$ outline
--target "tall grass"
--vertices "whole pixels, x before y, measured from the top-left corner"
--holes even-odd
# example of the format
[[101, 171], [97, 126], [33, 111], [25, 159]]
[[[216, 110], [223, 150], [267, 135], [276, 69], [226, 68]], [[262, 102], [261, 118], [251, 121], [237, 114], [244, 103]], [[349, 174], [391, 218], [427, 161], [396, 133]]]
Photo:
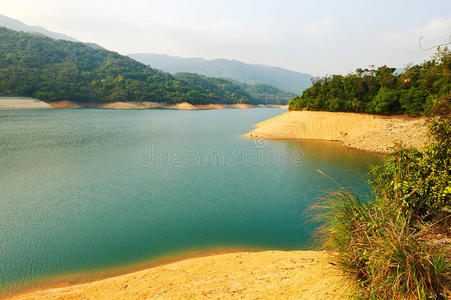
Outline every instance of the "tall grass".
[[358, 196], [349, 192], [344, 188], [322, 199], [313, 207], [317, 213], [317, 221], [322, 222], [318, 234], [323, 246], [338, 252], [339, 265], [346, 271], [353, 273], [362, 285], [364, 292], [363, 297], [371, 299], [421, 299], [450, 297], [451, 281], [451, 248], [448, 241], [440, 245], [443, 236], [450, 241], [451, 201], [451, 94], [438, 99], [428, 123], [429, 133], [429, 143], [422, 152], [414, 149], [399, 149], [386, 159], [383, 165], [373, 168], [371, 174], [373, 178], [370, 183], [373, 187], [376, 197], [367, 202], [362, 202]]
[[450, 273], [450, 266], [445, 257], [445, 253], [440, 252], [426, 242], [421, 242], [416, 235], [417, 231], [410, 226], [411, 216], [400, 211], [398, 202], [387, 199], [375, 199], [367, 203], [362, 202], [358, 196], [349, 192], [344, 187], [341, 191], [333, 193], [319, 201], [313, 208], [318, 212], [318, 219], [322, 224], [319, 229], [318, 234], [324, 247], [338, 252], [338, 264], [342, 269], [355, 275], [357, 279], [363, 288], [363, 297], [370, 299], [423, 299], [432, 298], [449, 293], [447, 287]]

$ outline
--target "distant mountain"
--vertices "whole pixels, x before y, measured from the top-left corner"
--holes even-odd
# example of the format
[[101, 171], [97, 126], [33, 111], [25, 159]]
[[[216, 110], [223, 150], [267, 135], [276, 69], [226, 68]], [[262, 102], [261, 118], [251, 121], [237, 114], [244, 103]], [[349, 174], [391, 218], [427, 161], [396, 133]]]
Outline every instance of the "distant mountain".
[[212, 77], [227, 78], [251, 84], [266, 84], [271, 85], [281, 90], [297, 94], [310, 87], [312, 75], [293, 71], [281, 68], [262, 65], [247, 64], [243, 62], [235, 60], [219, 59], [208, 60], [201, 58], [186, 58], [170, 56], [162, 54], [141, 54], [129, 54], [130, 57], [140, 62], [150, 66], [173, 74], [181, 72], [195, 73]]
[[38, 33], [51, 38], [71, 41], [76, 42], [80, 42], [76, 39], [66, 35], [50, 31], [42, 27], [37, 26], [33, 26], [27, 25], [17, 20], [1, 15], [0, 16], [0, 26], [5, 27], [9, 29], [17, 31], [21, 31], [31, 33]]
[[[4, 27], [8, 29], [16, 31], [29, 33], [33, 33], [49, 37], [54, 39], [71, 41], [74, 42], [80, 42], [79, 40], [63, 34], [50, 31], [42, 27], [38, 26], [33, 26], [27, 25], [23, 23], [18, 20], [14, 19], [1, 15], [0, 16], [0, 27]], [[94, 43], [84, 43], [87, 45], [95, 49], [103, 49], [102, 47]]]

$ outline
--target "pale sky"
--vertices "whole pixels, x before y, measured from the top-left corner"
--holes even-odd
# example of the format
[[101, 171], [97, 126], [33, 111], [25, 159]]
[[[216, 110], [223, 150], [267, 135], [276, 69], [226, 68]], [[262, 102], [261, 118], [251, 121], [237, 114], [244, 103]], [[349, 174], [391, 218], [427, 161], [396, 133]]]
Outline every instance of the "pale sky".
[[434, 51], [423, 51], [418, 44], [419, 37], [424, 35], [423, 44], [425, 48], [446, 42], [451, 34], [451, 0], [373, 0], [338, 1], [255, 0], [0, 0], [0, 14], [17, 19], [29, 25], [38, 25], [50, 30], [71, 36], [82, 41], [95, 42], [110, 50], [123, 54], [132, 53], [159, 53], [187, 57], [222, 58], [237, 59], [245, 62], [277, 66], [301, 72], [306, 72], [316, 76], [337, 73], [345, 74], [359, 67], [385, 64], [401, 68], [409, 63], [419, 63], [431, 56]]

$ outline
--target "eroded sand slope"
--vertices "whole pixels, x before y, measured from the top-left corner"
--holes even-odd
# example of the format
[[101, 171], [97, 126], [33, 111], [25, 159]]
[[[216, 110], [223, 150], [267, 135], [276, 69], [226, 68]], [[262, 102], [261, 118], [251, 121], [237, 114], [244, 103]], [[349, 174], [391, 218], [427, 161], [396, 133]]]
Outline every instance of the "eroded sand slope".
[[28, 98], [24, 97], [25, 98], [17, 97], [0, 97], [0, 110], [4, 110], [27, 109], [40, 109], [53, 108], [48, 103], [38, 100], [32, 98]]
[[291, 111], [262, 122], [256, 125], [256, 129], [245, 136], [250, 138], [275, 139], [314, 139], [336, 141], [342, 142], [346, 146], [353, 148], [370, 151], [384, 153], [388, 153], [397, 144], [421, 149], [424, 145], [427, 139], [425, 126], [426, 118], [422, 117], [418, 118], [414, 118], [401, 116], [382, 116], [365, 114], [330, 112]]
[[352, 292], [352, 283], [349, 278], [345, 276], [332, 263], [333, 259], [330, 253], [317, 251], [261, 251], [263, 252], [225, 254], [189, 259], [158, 267], [90, 283], [40, 291], [12, 298], [17, 299], [200, 299], [204, 298], [227, 299], [349, 299], [345, 297]]

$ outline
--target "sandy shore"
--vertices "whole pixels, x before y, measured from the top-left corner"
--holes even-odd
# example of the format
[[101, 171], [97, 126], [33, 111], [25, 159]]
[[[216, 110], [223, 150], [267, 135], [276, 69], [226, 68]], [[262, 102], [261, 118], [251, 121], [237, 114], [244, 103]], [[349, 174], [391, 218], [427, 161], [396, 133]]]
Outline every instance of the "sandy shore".
[[45, 102], [37, 100], [32, 98], [20, 97], [0, 97], [0, 110], [4, 110], [25, 109], [41, 109], [52, 108], [52, 106]]
[[227, 106], [228, 108], [243, 109], [248, 109], [255, 108], [255, 106], [250, 104], [232, 104]]
[[82, 105], [84, 104], [79, 103], [79, 105], [89, 108], [96, 108], [117, 109], [151, 109], [168, 108], [163, 105], [159, 103], [149, 102], [144, 101], [142, 102], [114, 102], [102, 104], [91, 104], [93, 103]]
[[196, 110], [197, 108], [197, 107], [191, 104], [186, 102], [181, 102], [183, 103], [179, 103], [172, 105], [171, 105], [166, 108], [171, 109], [188, 110]]
[[83, 284], [37, 291], [12, 297], [9, 299], [192, 299], [214, 298], [227, 299], [343, 299], [352, 292], [352, 281], [347, 277], [332, 264], [333, 258], [330, 253], [318, 251], [264, 251], [260, 252], [243, 252], [202, 257], [189, 259], [128, 274]]
[[254, 139], [308, 139], [338, 141], [349, 147], [362, 150], [383, 153], [388, 153], [396, 145], [403, 145], [409, 147], [415, 147], [421, 149], [424, 145], [427, 139], [425, 126], [426, 118], [422, 117], [415, 118], [402, 116], [385, 116], [351, 113], [325, 112], [299, 111], [291, 111], [260, 123], [256, 125], [256, 129], [246, 135], [246, 137]]
[[31, 98], [3, 97], [0, 97], [0, 110], [11, 109], [23, 109], [46, 108], [93, 108], [116, 109], [163, 109], [186, 110], [209, 110], [226, 109], [230, 108], [233, 109], [247, 109], [259, 107], [266, 107], [287, 109], [287, 105], [259, 105], [257, 106], [249, 104], [204, 104], [195, 105], [185, 102], [174, 104], [163, 103], [144, 101], [141, 102], [133, 101], [124, 102], [120, 101], [104, 103], [87, 103], [75, 102], [66, 100], [50, 102], [47, 103], [42, 101]]
[[[48, 108], [93, 108], [116, 109], [163, 109], [186, 110], [211, 110], [232, 108], [237, 109], [248, 109], [257, 107], [250, 104], [234, 104], [230, 105], [226, 104], [215, 104], [195, 105], [185, 102], [174, 104], [161, 103], [144, 101], [140, 102], [133, 101], [125, 102], [120, 101], [104, 103], [87, 103], [75, 102], [66, 100], [50, 102], [45, 102], [31, 98], [7, 97], [0, 97], [0, 110], [12, 109], [25, 109]], [[258, 105], [258, 107], [272, 107], [285, 108], [287, 106], [275, 105]]]
[[66, 100], [61, 101], [49, 102], [48, 104], [54, 108], [81, 108], [82, 106], [74, 102]]

